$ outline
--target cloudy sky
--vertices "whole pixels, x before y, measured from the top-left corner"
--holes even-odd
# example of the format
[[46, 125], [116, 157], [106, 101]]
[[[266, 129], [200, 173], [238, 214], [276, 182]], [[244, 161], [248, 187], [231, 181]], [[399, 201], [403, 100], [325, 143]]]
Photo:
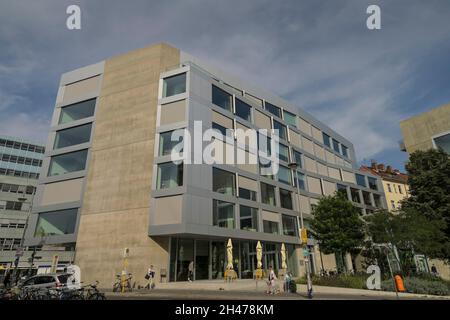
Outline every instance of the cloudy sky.
[[[294, 0], [290, 1], [256, 0], [252, 1], [174, 0], [155, 1], [145, 0], [103, 0], [87, 1], [65, 0], [46, 0], [34, 1], [0, 0], [0, 134], [19, 136], [42, 142], [46, 139], [60, 75], [64, 72], [122, 53], [160, 41], [164, 41], [220, 67], [228, 72], [272, 91], [306, 110], [353, 142], [359, 160], [367, 163], [372, 159], [389, 163], [402, 169], [407, 157], [397, 148], [400, 137], [399, 121], [450, 101], [450, 0], [393, 0], [387, 1], [367, 0]], [[82, 31], [69, 31], [66, 27], [66, 7], [72, 4], [80, 5], [82, 12]], [[382, 30], [373, 31], [366, 29], [366, 8], [371, 4], [378, 4], [381, 8]]]

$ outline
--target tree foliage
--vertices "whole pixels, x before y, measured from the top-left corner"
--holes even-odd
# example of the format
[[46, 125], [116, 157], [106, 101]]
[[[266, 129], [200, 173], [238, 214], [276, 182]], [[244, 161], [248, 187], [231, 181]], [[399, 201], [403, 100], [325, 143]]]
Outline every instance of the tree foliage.
[[[433, 258], [438, 258], [450, 260], [450, 160], [449, 155], [442, 150], [431, 149], [427, 151], [417, 151], [411, 154], [406, 169], [409, 176], [410, 193], [410, 197], [402, 203], [402, 207], [405, 212], [406, 219], [410, 219], [410, 225], [414, 225], [420, 233], [416, 236], [422, 235], [423, 243], [419, 241], [415, 243], [423, 253]], [[433, 230], [437, 231], [433, 234], [428, 231]], [[429, 236], [431, 239], [426, 240]]]
[[321, 251], [327, 254], [339, 252], [346, 253], [352, 253], [362, 246], [365, 237], [364, 230], [364, 223], [359, 217], [359, 209], [339, 194], [332, 196], [328, 196], [321, 199], [313, 211], [313, 218], [311, 224], [313, 234], [320, 243]]

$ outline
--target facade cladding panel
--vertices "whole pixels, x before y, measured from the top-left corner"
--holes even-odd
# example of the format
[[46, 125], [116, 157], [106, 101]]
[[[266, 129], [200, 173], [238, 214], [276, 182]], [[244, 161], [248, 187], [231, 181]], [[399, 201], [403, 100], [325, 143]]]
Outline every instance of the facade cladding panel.
[[[150, 263], [170, 281], [186, 280], [187, 265], [195, 261], [195, 279], [222, 279], [225, 266], [227, 240], [232, 239], [236, 261], [235, 268], [240, 278], [252, 277], [255, 266], [254, 255], [257, 241], [263, 242], [263, 267], [273, 266], [277, 271], [281, 268], [280, 253], [282, 242], [287, 247], [287, 267], [299, 276], [302, 272], [299, 266], [302, 259], [297, 229], [301, 209], [306, 220], [311, 218], [311, 208], [323, 194], [331, 194], [338, 183], [366, 190], [361, 186], [340, 180], [344, 158], [352, 163], [346, 174], [356, 174], [355, 152], [351, 143], [314, 118], [278, 97], [235, 79], [166, 44], [158, 44], [106, 60], [102, 63], [73, 71], [63, 76], [61, 86], [99, 75], [99, 88], [86, 94], [79, 90], [65, 103], [63, 93], [58, 94], [54, 120], [58, 122], [61, 106], [97, 98], [95, 114], [91, 117], [74, 120], [73, 125], [63, 123], [50, 136], [51, 147], [55, 145], [56, 131], [91, 123], [91, 139], [86, 143], [87, 131], [78, 129], [84, 137], [61, 136], [64, 147], [52, 151], [46, 159], [44, 169], [62, 154], [86, 150], [86, 165], [81, 171], [69, 172], [60, 169], [61, 175], [41, 177], [42, 188], [56, 181], [83, 179], [80, 201], [48, 206], [37, 206], [36, 213], [63, 214], [65, 209], [79, 208], [73, 234], [48, 237], [55, 242], [76, 242], [76, 262], [82, 269], [84, 281], [111, 282], [122, 267], [122, 253], [129, 248], [129, 272], [143, 278]], [[257, 165], [207, 164], [180, 163], [175, 170], [162, 170], [170, 160], [165, 133], [178, 129], [186, 129], [194, 133], [194, 121], [203, 121], [203, 128], [214, 128], [221, 132], [225, 129], [248, 128], [281, 129], [285, 146], [283, 156], [288, 161], [294, 150], [308, 161], [298, 171], [305, 183], [297, 195], [293, 173], [284, 162], [281, 174], [265, 177], [258, 174]], [[346, 146], [346, 155], [340, 154], [343, 149], [324, 144], [322, 132], [334, 140], [336, 146]], [[184, 155], [194, 161], [199, 154], [195, 147], [183, 149]], [[273, 202], [262, 198], [261, 185], [273, 191]], [[228, 155], [229, 141], [216, 144], [223, 146], [223, 154]], [[313, 260], [319, 248], [312, 241]], [[31, 243], [37, 222], [35, 218], [34, 230], [28, 232]], [[328, 176], [326, 168], [338, 174]], [[249, 152], [254, 153], [253, 146], [247, 146]], [[76, 134], [77, 130], [65, 131]], [[318, 160], [322, 166], [317, 170]], [[68, 195], [67, 199], [78, 199]]]

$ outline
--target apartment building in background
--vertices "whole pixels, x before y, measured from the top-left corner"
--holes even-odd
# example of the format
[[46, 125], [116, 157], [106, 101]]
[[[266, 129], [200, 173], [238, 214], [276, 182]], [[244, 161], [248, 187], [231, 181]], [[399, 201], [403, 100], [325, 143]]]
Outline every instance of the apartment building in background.
[[[75, 263], [80, 266], [83, 282], [98, 280], [107, 288], [124, 267], [141, 282], [150, 264], [155, 265], [157, 281], [182, 281], [187, 279], [188, 264], [194, 262], [194, 279], [221, 279], [227, 264], [226, 243], [231, 238], [233, 245], [233, 264], [239, 278], [252, 278], [256, 265], [256, 245], [259, 240], [263, 246], [263, 269], [271, 265], [277, 270], [281, 268], [281, 244], [286, 245], [288, 268], [297, 276], [306, 271], [299, 233], [300, 211], [308, 228], [312, 207], [325, 195], [342, 192], [359, 207], [362, 215], [387, 207], [381, 181], [375, 174], [358, 170], [352, 143], [304, 111], [275, 95], [229, 75], [169, 45], [161, 43], [127, 53], [63, 74], [61, 78], [41, 175], [37, 188], [35, 204], [26, 237], [28, 245], [35, 245], [44, 239], [46, 243], [75, 249]], [[191, 140], [193, 146], [195, 121], [202, 121], [203, 129], [214, 128], [227, 135], [226, 129], [234, 130], [228, 138], [213, 140], [224, 152], [216, 152], [215, 157], [240, 149], [247, 157], [258, 156], [258, 145], [236, 144], [235, 129], [278, 129], [280, 140], [278, 174], [269, 176], [259, 174], [264, 166], [260, 158], [256, 164], [213, 164], [173, 163], [170, 154], [174, 145], [170, 138], [172, 130], [183, 129], [182, 141]], [[314, 238], [309, 240], [313, 270], [334, 269], [340, 264], [349, 265], [349, 261], [336, 261], [334, 255], [322, 255]], [[191, 159], [198, 159], [207, 142], [199, 147], [185, 148], [183, 154]]]
[[[403, 137], [403, 139], [400, 144], [401, 150], [410, 154], [418, 150], [425, 151], [431, 149], [441, 148], [445, 151], [450, 154], [450, 104], [446, 104], [407, 119], [400, 122], [400, 126]], [[432, 259], [428, 261], [428, 266], [430, 267], [434, 264], [442, 277], [446, 279], [450, 279], [450, 266], [442, 261], [440, 260]]]
[[403, 139], [400, 145], [402, 151], [406, 151], [410, 154], [417, 150], [426, 150], [440, 147], [448, 153], [450, 154], [450, 104], [447, 104], [404, 120], [400, 122], [400, 126], [403, 137]]
[[16, 259], [16, 251], [21, 256], [18, 267], [21, 269], [25, 269], [29, 267], [29, 259], [35, 247], [26, 247], [20, 250], [21, 242], [23, 238], [38, 180], [45, 149], [43, 145], [22, 139], [22, 138], [0, 135], [0, 276], [5, 272], [6, 268], [13, 266]]
[[376, 163], [375, 161], [372, 161], [371, 166], [361, 166], [360, 170], [379, 176], [382, 182], [383, 189], [388, 207], [388, 211], [394, 212], [401, 208], [401, 201], [408, 197], [409, 195], [408, 175], [399, 171], [391, 166], [380, 163]]

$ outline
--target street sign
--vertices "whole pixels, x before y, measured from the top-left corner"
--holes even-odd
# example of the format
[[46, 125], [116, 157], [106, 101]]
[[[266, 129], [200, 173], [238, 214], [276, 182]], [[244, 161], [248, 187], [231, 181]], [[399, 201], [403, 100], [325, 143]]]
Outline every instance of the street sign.
[[307, 234], [307, 230], [308, 229], [304, 228], [299, 230], [301, 230], [301, 240], [302, 244], [307, 244], [308, 238]]

